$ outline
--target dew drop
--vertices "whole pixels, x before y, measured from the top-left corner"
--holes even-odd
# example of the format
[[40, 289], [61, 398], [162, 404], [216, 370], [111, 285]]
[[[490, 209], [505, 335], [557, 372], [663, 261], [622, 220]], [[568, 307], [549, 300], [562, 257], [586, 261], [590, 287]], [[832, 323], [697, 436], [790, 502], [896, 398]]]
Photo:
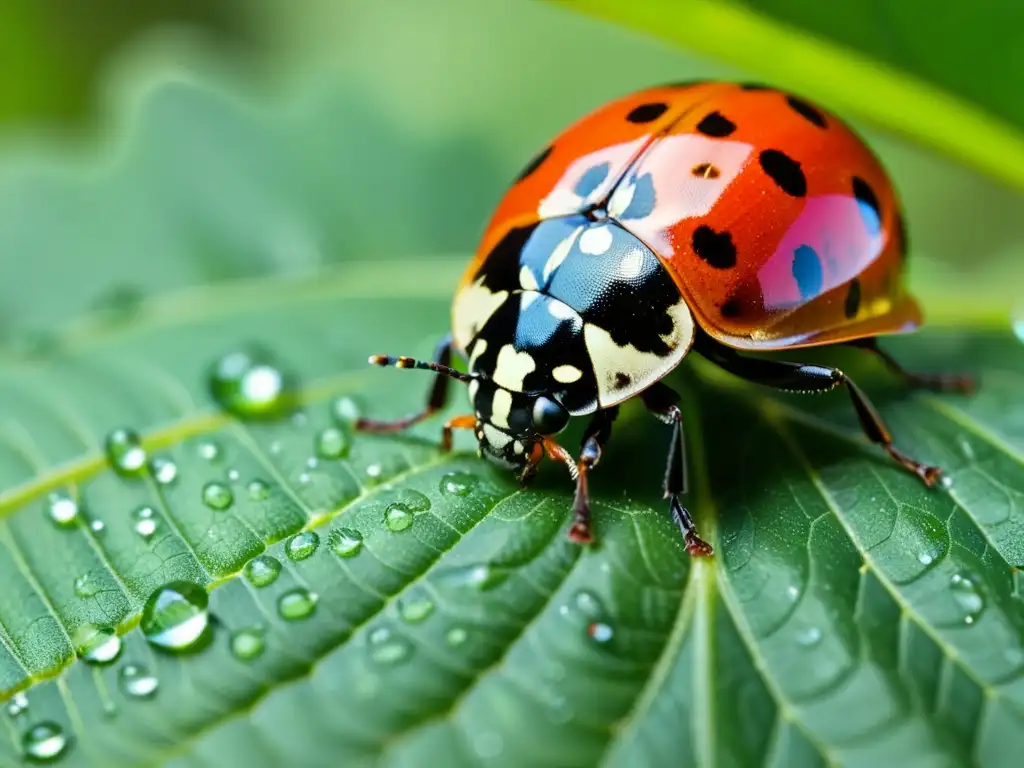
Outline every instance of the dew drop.
[[307, 459], [306, 464], [307, 469], [316, 469], [319, 465], [319, 458], [312, 456]]
[[468, 638], [468, 633], [463, 627], [452, 627], [445, 633], [445, 640], [448, 645], [452, 647], [458, 647], [465, 643]]
[[295, 403], [296, 384], [293, 378], [281, 368], [267, 350], [254, 349], [236, 351], [226, 354], [215, 363], [209, 376], [209, 388], [211, 396], [225, 410], [241, 418], [278, 417], [291, 409]]
[[286, 554], [292, 561], [298, 561], [306, 559], [315, 553], [319, 546], [319, 535], [312, 531], [306, 531], [298, 534], [289, 539], [285, 547]]
[[301, 472], [298, 477], [298, 483], [302, 485], [306, 485], [310, 483], [311, 479], [310, 473], [305, 472]]
[[420, 623], [430, 616], [435, 607], [433, 602], [429, 599], [425, 598], [400, 600], [398, 604], [398, 609], [400, 617], [407, 623]]
[[806, 647], [812, 647], [817, 645], [822, 640], [822, 632], [820, 628], [813, 626], [803, 628], [796, 633], [796, 640], [799, 645]]
[[231, 507], [234, 501], [233, 493], [229, 487], [219, 482], [212, 481], [205, 484], [202, 490], [202, 500], [208, 507], [214, 510], [221, 511], [225, 510]]
[[123, 693], [127, 696], [140, 699], [152, 697], [156, 692], [159, 686], [159, 679], [144, 666], [136, 664], [127, 664], [119, 671], [119, 685]]
[[382, 465], [379, 463], [374, 463], [366, 467], [365, 472], [366, 476], [373, 479], [379, 478], [381, 476], [383, 469]]
[[600, 599], [593, 593], [588, 590], [579, 590], [574, 597], [574, 602], [577, 609], [585, 616], [589, 618], [596, 618], [601, 617], [605, 614], [605, 609]]
[[140, 625], [144, 635], [150, 644], [159, 648], [176, 653], [184, 653], [197, 648], [209, 628], [208, 593], [200, 586], [191, 582], [179, 580], [170, 582], [155, 590], [150, 596], [143, 609]]
[[332, 400], [330, 406], [330, 414], [332, 419], [339, 425], [349, 425], [355, 423], [360, 417], [360, 409], [355, 401], [349, 397], [342, 396]]
[[614, 632], [612, 628], [609, 624], [602, 622], [593, 622], [588, 624], [587, 631], [588, 636], [594, 641], [598, 643], [604, 643], [608, 642], [613, 638]]
[[339, 557], [350, 558], [356, 556], [360, 552], [363, 545], [363, 536], [359, 531], [351, 528], [341, 528], [332, 532], [329, 540], [331, 548]]
[[296, 588], [282, 594], [279, 598], [277, 603], [278, 613], [285, 620], [293, 621], [307, 618], [314, 613], [319, 595], [304, 588]]
[[934, 555], [930, 552], [923, 552], [918, 555], [918, 559], [921, 564], [926, 566], [931, 565], [934, 561]]
[[15, 694], [6, 705], [6, 712], [9, 717], [14, 718], [18, 717], [28, 709], [29, 704], [26, 693], [22, 691]]
[[247, 628], [235, 631], [231, 636], [230, 643], [231, 652], [234, 657], [242, 661], [251, 661], [262, 655], [265, 649], [264, 631], [259, 628]]
[[345, 457], [349, 451], [349, 443], [346, 434], [338, 427], [327, 427], [319, 432], [316, 439], [316, 449], [317, 455], [324, 459], [340, 459]]
[[370, 657], [376, 663], [386, 665], [393, 665], [405, 660], [411, 655], [412, 646], [406, 639], [393, 635], [387, 628], [379, 628], [372, 631], [369, 635]]
[[462, 497], [468, 496], [472, 492], [478, 481], [474, 475], [466, 472], [451, 472], [446, 474], [441, 478], [439, 486], [442, 493]]
[[250, 499], [254, 501], [261, 501], [269, 498], [270, 492], [270, 488], [267, 483], [258, 479], [256, 479], [249, 482], [247, 486], [247, 492]]
[[62, 527], [70, 527], [77, 521], [79, 512], [79, 507], [77, 503], [68, 493], [62, 491], [50, 494], [48, 504], [48, 514], [52, 522]]
[[53, 762], [61, 757], [68, 747], [68, 739], [59, 725], [51, 721], [46, 721], [35, 725], [25, 732], [22, 738], [22, 745], [25, 758], [30, 762], [41, 763]]
[[273, 584], [278, 578], [282, 569], [281, 562], [271, 555], [260, 555], [247, 562], [243, 569], [245, 577], [254, 587], [261, 588]]
[[133, 526], [136, 533], [145, 540], [150, 540], [159, 528], [160, 524], [159, 518], [156, 517], [155, 510], [149, 506], [141, 506], [132, 512]]
[[397, 502], [389, 505], [385, 513], [384, 519], [386, 527], [393, 532], [399, 532], [409, 529], [413, 523], [414, 517], [412, 512], [406, 508], [403, 504]]
[[145, 469], [147, 460], [147, 454], [141, 443], [141, 439], [135, 431], [125, 428], [119, 428], [110, 432], [105, 438], [105, 452], [108, 460], [117, 474], [124, 476], [137, 476]]
[[172, 460], [165, 458], [155, 458], [150, 465], [150, 471], [157, 483], [166, 486], [171, 484], [178, 478], [178, 467]]
[[93, 573], [86, 573], [76, 577], [73, 583], [75, 595], [80, 598], [88, 598], [94, 596], [100, 591], [101, 587]]
[[86, 663], [97, 666], [103, 666], [114, 662], [120, 654], [122, 649], [122, 640], [115, 630], [109, 627], [102, 627], [91, 624], [84, 624], [76, 629], [72, 638], [78, 657]]
[[800, 591], [798, 587], [794, 585], [787, 586], [786, 594], [791, 600], [795, 600], [800, 596]]
[[506, 582], [512, 572], [508, 569], [483, 563], [450, 568], [439, 572], [438, 579], [442, 583], [458, 587], [470, 587], [485, 591], [493, 589]]
[[952, 476], [948, 474], [943, 474], [940, 479], [939, 483], [942, 488], [946, 490], [950, 490], [954, 486], [954, 481]]
[[959, 446], [964, 457], [969, 461], [975, 461], [975, 453], [973, 447], [966, 437], [959, 437]]
[[102, 520], [98, 519], [93, 519], [90, 524], [90, 528], [93, 532], [98, 534], [103, 532], [105, 529], [105, 524]]
[[974, 623], [979, 618], [985, 607], [984, 598], [971, 578], [958, 573], [952, 576], [950, 582], [950, 588], [957, 603], [964, 612], [964, 623], [969, 625]]
[[222, 452], [220, 445], [216, 442], [212, 440], [207, 440], [200, 443], [197, 448], [197, 453], [199, 457], [211, 462], [215, 461], [221, 456]]
[[240, 472], [236, 469], [231, 469], [226, 473], [227, 479], [231, 482], [237, 482], [240, 478]]

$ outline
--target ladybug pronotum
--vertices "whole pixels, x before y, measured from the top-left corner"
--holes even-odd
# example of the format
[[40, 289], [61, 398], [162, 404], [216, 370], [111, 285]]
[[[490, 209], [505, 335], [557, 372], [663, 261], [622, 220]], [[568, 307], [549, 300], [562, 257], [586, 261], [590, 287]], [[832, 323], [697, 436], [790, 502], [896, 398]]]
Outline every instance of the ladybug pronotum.
[[[452, 418], [443, 427], [442, 447], [450, 451], [453, 429], [473, 429], [482, 456], [517, 473], [525, 485], [545, 455], [566, 464], [576, 484], [570, 539], [583, 544], [592, 541], [586, 476], [598, 465], [620, 403], [635, 396], [672, 429], [664, 488], [671, 512], [692, 555], [712, 554], [680, 500], [685, 475], [680, 397], [661, 380], [693, 351], [742, 379], [790, 391], [819, 392], [845, 386], [867, 437], [930, 487], [942, 472], [899, 451], [877, 411], [850, 378], [836, 368], [753, 357], [750, 353], [835, 344], [852, 345], [876, 354], [911, 387], [970, 392], [968, 377], [909, 373], [875, 343], [878, 335], [911, 331], [923, 322], [917, 303], [904, 289], [903, 266], [907, 243], [899, 201], [884, 169], [863, 141], [833, 115], [793, 95], [763, 86], [700, 82], [645, 89], [606, 104], [569, 127], [527, 165], [500, 202], [454, 295], [450, 332], [439, 344], [434, 363], [389, 356], [371, 356], [371, 364], [436, 371], [425, 410], [395, 422], [360, 419], [357, 430], [399, 432], [444, 407], [450, 377], [466, 383], [475, 413]], [[576, 416], [590, 417], [576, 458], [553, 439]], [[468, 360], [468, 374], [449, 368], [453, 351]]]

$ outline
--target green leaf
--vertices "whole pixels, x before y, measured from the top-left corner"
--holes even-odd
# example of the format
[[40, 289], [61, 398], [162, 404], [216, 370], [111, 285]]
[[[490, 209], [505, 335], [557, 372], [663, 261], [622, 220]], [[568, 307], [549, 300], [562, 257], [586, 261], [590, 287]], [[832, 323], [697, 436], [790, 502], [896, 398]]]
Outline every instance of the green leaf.
[[[562, 467], [548, 466], [529, 490], [476, 457], [466, 434], [447, 456], [437, 449], [440, 421], [467, 408], [461, 390], [445, 412], [403, 438], [354, 435], [343, 425], [353, 406], [382, 419], [420, 407], [430, 380], [422, 373], [369, 368], [368, 353], [428, 355], [448, 324], [450, 292], [467, 259], [402, 255], [453, 249], [488, 211], [479, 186], [409, 189], [397, 181], [450, 174], [455, 160], [479, 158], [486, 179], [492, 155], [471, 141], [415, 139], [388, 122], [358, 93], [325, 88], [272, 118], [206, 87], [166, 81], [149, 87], [119, 164], [85, 171], [23, 158], [0, 172], [0, 245], [21, 257], [18, 275], [0, 285], [10, 328], [0, 365], [0, 687], [7, 702], [0, 763], [63, 748], [62, 765], [474, 765], [885, 764], [900, 761], [997, 764], [1022, 744], [1024, 629], [1019, 585], [1024, 459], [1020, 341], [969, 303], [934, 306], [928, 330], [887, 344], [909, 367], [980, 372], [982, 388], [974, 398], [903, 392], [874, 363], [849, 350], [800, 354], [844, 367], [870, 392], [904, 450], [948, 469], [953, 487], [928, 491], [865, 441], [843, 393], [807, 399], [744, 385], [693, 358], [671, 378], [683, 395], [693, 487], [687, 501], [718, 556], [694, 564], [685, 554], [660, 492], [668, 435], [635, 403], [626, 407], [593, 482], [598, 547], [583, 550], [565, 540], [572, 491]], [[210, 370], [225, 354], [261, 346], [297, 386], [302, 416], [239, 421], [222, 412], [209, 389]], [[193, 652], [175, 656], [145, 640], [175, 624], [141, 619], [145, 603], [159, 586], [184, 579], [209, 590], [210, 631]], [[106, 437], [121, 427], [141, 434], [152, 472], [117, 473], [105, 459]], [[75, 658], [76, 645], [98, 662], [110, 656], [107, 628], [116, 628], [124, 647], [107, 666]], [[318, 595], [304, 618], [295, 590]]]
[[842, 0], [826, 4], [810, 0], [767, 0], [755, 3], [748, 0], [630, 0], [548, 0], [552, 3], [611, 19], [680, 44], [687, 49], [736, 66], [760, 79], [798, 90], [841, 114], [859, 115], [883, 127], [921, 141], [1015, 187], [1024, 186], [1024, 109], [1011, 86], [1023, 76], [1018, 49], [1021, 11], [1014, 3], [963, 4], [936, 14], [933, 3], [917, 0], [881, 4], [862, 0]]

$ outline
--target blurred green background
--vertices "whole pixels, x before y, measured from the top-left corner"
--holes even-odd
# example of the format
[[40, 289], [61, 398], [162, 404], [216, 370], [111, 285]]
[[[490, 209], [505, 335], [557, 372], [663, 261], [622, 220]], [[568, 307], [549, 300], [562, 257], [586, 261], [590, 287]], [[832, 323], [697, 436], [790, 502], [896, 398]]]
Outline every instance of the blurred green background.
[[[158, 257], [119, 264], [104, 239], [144, 237], [146, 206], [137, 199], [153, 193], [150, 173], [142, 188], [117, 171], [109, 193], [130, 195], [140, 209], [119, 235], [83, 223], [84, 253], [76, 265], [60, 263], [60, 247], [32, 254], [68, 276], [73, 292], [52, 284], [17, 285], [17, 235], [5, 234], [0, 301], [6, 323], [31, 327], [67, 321], [106, 297], [114, 275], [132, 290], [153, 292], [223, 277], [303, 269], [356, 255], [471, 252], [493, 204], [523, 161], [565, 124], [609, 98], [650, 83], [700, 76], [752, 76], [717, 62], [687, 54], [651, 38], [553, 5], [502, 0], [389, 0], [385, 2], [310, 0], [299, 12], [280, 0], [132, 3], [116, 0], [82, 4], [52, 0], [8, 0], [0, 41], [0, 115], [7, 179], [36, 152], [47, 158], [71, 153], [88, 159], [98, 155], [94, 147], [127, 132], [123, 154], [160, 156], [160, 142], [181, 143], [180, 151], [229, 155], [237, 148], [205, 128], [187, 139], [161, 119], [140, 128], [122, 114], [154, 69], [201, 83], [225, 79], [271, 116], [261, 134], [249, 139], [280, 155], [262, 158], [272, 173], [295, 177], [288, 152], [274, 143], [300, 120], [319, 121], [316, 130], [333, 144], [328, 159], [308, 151], [301, 162], [317, 163], [323, 191], [363, 185], [374, 209], [371, 216], [354, 215], [346, 242], [321, 243], [316, 254], [294, 247], [268, 257], [255, 242], [213, 267], [184, 270]], [[1020, 193], [850, 117], [889, 166], [907, 206], [913, 244], [912, 281], [927, 303], [981, 294], [1001, 306], [1010, 305], [1022, 282], [1018, 254], [1024, 234]], [[299, 221], [312, 189], [288, 197]], [[414, 217], [416, 226], [388, 227], [390, 217]], [[23, 179], [6, 193], [26, 200]], [[275, 194], [291, 194], [275, 177]], [[16, 204], [0, 215], [18, 219]], [[290, 104], [290, 116], [281, 116], [280, 104]]]

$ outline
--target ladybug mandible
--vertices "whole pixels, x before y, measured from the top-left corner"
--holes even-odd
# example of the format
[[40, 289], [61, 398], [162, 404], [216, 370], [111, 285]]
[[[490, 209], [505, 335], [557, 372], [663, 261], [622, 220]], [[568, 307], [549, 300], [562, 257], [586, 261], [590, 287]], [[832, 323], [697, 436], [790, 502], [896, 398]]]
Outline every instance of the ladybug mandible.
[[[405, 357], [372, 356], [371, 364], [433, 370], [437, 374], [424, 411], [392, 423], [361, 419], [356, 429], [390, 433], [420, 422], [445, 405], [448, 377], [467, 383], [475, 413], [452, 418], [443, 426], [443, 447], [450, 451], [453, 429], [474, 429], [481, 455], [529, 480], [544, 456], [566, 463], [576, 484], [570, 539], [591, 542], [587, 480], [609, 438], [619, 404], [635, 396], [672, 429], [665, 484], [670, 510], [693, 556], [713, 553], [678, 498], [686, 481], [679, 395], [660, 381], [692, 350], [742, 379], [790, 391], [821, 392], [845, 385], [867, 437], [930, 487], [942, 472], [897, 450], [884, 423], [859, 387], [839, 369], [752, 357], [740, 354], [842, 343], [871, 351], [910, 386], [968, 392], [973, 384], [967, 377], [910, 374], [876, 344], [876, 335], [913, 331], [922, 321], [917, 303], [904, 289], [903, 270], [907, 242], [899, 203], [887, 174], [867, 146], [838, 118], [803, 100], [773, 88], [718, 82], [699, 82], [646, 89], [608, 103], [570, 126], [525, 167], [499, 204], [453, 299], [451, 332], [441, 341], [432, 364]], [[553, 439], [573, 416], [591, 415], [577, 459]], [[453, 350], [468, 360], [468, 374], [449, 368]]]

